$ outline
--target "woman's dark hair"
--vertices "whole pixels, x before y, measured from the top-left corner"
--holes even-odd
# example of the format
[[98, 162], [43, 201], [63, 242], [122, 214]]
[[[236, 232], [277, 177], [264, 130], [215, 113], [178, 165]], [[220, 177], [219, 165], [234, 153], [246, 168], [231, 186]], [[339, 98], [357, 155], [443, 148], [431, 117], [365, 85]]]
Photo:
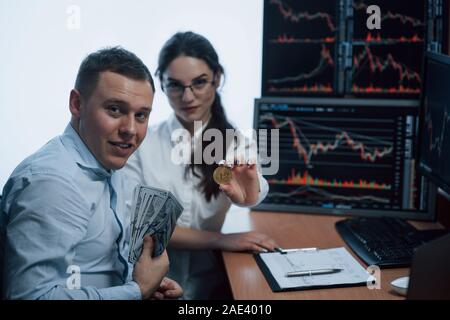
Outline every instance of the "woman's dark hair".
[[[159, 78], [162, 86], [163, 74], [172, 61], [180, 56], [184, 56], [196, 58], [204, 61], [213, 72], [214, 76], [225, 74], [222, 66], [219, 62], [218, 56], [212, 44], [204, 37], [198, 34], [191, 32], [178, 32], [167, 41], [160, 52], [156, 74]], [[213, 172], [218, 167], [217, 163], [209, 165], [202, 161], [202, 164], [194, 164], [192, 153], [191, 158], [191, 164], [187, 169], [186, 174], [190, 169], [193, 174], [201, 179], [199, 186], [208, 202], [219, 194], [219, 186], [213, 179]], [[203, 132], [211, 128], [217, 129], [222, 133], [222, 137], [226, 137], [226, 129], [233, 129], [233, 126], [227, 120], [224, 109], [222, 105], [220, 95], [216, 91], [214, 101], [211, 110], [211, 117], [209, 122]], [[202, 156], [204, 150], [208, 145], [202, 142]], [[226, 155], [227, 146], [224, 144], [223, 155]], [[200, 171], [200, 176], [197, 171]]]

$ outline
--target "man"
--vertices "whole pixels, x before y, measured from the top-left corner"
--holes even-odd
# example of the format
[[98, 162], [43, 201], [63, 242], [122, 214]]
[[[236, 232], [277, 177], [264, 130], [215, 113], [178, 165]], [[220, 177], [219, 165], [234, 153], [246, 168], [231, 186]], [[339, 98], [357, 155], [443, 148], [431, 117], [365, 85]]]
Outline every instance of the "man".
[[142, 254], [134, 267], [128, 264], [128, 224], [124, 213], [126, 208], [123, 198], [124, 187], [120, 172], [115, 172], [124, 166], [128, 158], [138, 147], [145, 137], [155, 89], [151, 75], [140, 59], [130, 52], [116, 47], [92, 53], [81, 64], [74, 88], [70, 94], [71, 121], [62, 135], [53, 139], [38, 151], [26, 159], [15, 169], [4, 188], [0, 214], [0, 241], [4, 255], [3, 296], [9, 299], [120, 299], [175, 298], [181, 296], [182, 290], [176, 282], [164, 277], [168, 269], [167, 253], [152, 259], [153, 243], [151, 237], [145, 238]]

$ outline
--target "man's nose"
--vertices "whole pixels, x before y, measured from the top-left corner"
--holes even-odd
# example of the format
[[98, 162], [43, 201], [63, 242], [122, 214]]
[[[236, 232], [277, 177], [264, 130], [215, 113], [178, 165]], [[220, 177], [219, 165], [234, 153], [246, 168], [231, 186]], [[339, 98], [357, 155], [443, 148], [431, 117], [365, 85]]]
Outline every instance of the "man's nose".
[[136, 134], [136, 129], [137, 131], [136, 125], [136, 121], [134, 117], [135, 116], [130, 115], [125, 117], [124, 117], [122, 122], [121, 125], [120, 130], [119, 130], [121, 134], [129, 136], [132, 136]]

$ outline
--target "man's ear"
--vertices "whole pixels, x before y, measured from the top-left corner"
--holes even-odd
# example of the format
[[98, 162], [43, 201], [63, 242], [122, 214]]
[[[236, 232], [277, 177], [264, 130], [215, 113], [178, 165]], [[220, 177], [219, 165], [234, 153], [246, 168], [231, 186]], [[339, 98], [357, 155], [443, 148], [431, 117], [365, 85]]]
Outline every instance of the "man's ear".
[[81, 112], [81, 95], [78, 90], [74, 89], [72, 89], [70, 93], [69, 102], [69, 108], [73, 118], [78, 119], [80, 118]]

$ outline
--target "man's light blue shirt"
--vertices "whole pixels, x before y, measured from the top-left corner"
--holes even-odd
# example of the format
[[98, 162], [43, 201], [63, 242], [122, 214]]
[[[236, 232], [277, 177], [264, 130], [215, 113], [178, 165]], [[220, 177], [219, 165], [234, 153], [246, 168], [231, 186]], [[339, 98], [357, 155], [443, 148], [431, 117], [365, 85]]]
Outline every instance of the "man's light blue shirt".
[[[9, 299], [142, 299], [138, 284], [131, 279], [132, 266], [127, 263], [128, 251], [128, 229], [125, 217], [125, 204], [123, 198], [123, 187], [120, 172], [108, 171], [98, 162], [73, 128], [69, 124], [62, 135], [51, 140], [37, 152], [26, 159], [15, 169], [4, 188], [0, 209], [0, 243], [4, 250], [3, 295]], [[80, 288], [72, 281], [78, 274], [70, 274], [71, 270], [79, 270]]]

